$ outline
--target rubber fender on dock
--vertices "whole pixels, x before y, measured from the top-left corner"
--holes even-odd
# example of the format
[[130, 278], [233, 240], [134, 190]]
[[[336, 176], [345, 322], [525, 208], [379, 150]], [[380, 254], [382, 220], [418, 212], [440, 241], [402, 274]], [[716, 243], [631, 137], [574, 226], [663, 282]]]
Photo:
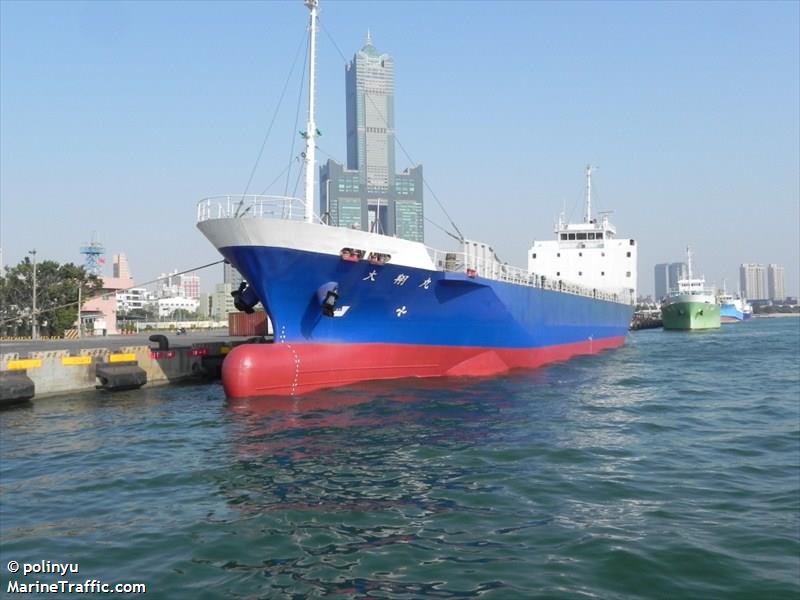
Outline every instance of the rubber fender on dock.
[[136, 389], [147, 383], [147, 374], [141, 367], [131, 364], [99, 364], [96, 369], [96, 376], [98, 380], [98, 386], [96, 387], [112, 391], [131, 389]]
[[158, 350], [169, 350], [169, 342], [167, 337], [161, 334], [154, 334], [149, 336], [149, 341], [153, 342], [158, 344]]
[[24, 371], [4, 371], [0, 373], [0, 408], [25, 402], [34, 397], [35, 393], [35, 384], [27, 375]]

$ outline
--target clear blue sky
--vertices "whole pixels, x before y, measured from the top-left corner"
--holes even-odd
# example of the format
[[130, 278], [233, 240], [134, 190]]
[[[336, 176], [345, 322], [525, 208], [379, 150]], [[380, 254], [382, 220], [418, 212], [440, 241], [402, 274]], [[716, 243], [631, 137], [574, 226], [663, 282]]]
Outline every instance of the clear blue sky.
[[[617, 2], [354, 2], [322, 0], [322, 24], [348, 58], [361, 46], [368, 27], [376, 46], [396, 59], [396, 122], [398, 137], [466, 236], [492, 242], [504, 260], [522, 266], [531, 240], [551, 237], [553, 220], [564, 205], [577, 219], [587, 163], [600, 165], [595, 180], [598, 209], [611, 210], [620, 235], [636, 237], [640, 245], [640, 292], [652, 292], [654, 263], [682, 260], [685, 244], [693, 245], [698, 268], [711, 281], [736, 289], [740, 262], [778, 263], [786, 266], [787, 292], [797, 296], [800, 255], [800, 15], [799, 2]], [[308, 13], [300, 0], [289, 2], [0, 2], [0, 229], [4, 263], [15, 264], [34, 246], [42, 259], [81, 261], [78, 249], [95, 231], [110, 253], [126, 252], [136, 280], [143, 281], [173, 268], [182, 270], [217, 259], [217, 253], [195, 228], [195, 203], [204, 196], [243, 191], [305, 27]], [[337, 159], [345, 158], [344, 62], [324, 31], [319, 38], [319, 147]], [[294, 76], [250, 190], [260, 193], [288, 163], [300, 77]], [[428, 194], [425, 215], [440, 224], [446, 221]], [[429, 226], [426, 242], [444, 248], [448, 239]], [[221, 279], [221, 268], [201, 273], [204, 289]], [[398, 148], [398, 170], [409, 165]], [[283, 180], [270, 191], [283, 193]]]

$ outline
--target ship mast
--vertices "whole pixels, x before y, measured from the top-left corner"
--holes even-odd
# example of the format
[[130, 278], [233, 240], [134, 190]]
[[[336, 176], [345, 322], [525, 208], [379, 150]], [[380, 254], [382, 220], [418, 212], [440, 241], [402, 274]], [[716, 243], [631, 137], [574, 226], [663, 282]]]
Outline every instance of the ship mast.
[[591, 184], [592, 166], [588, 164], [586, 168], [587, 188], [587, 193], [585, 211], [585, 223], [591, 223]]
[[688, 244], [686, 250], [687, 256], [688, 274], [688, 278], [690, 281], [693, 277], [692, 266], [692, 257], [690, 247]]
[[317, 135], [317, 130], [315, 120], [315, 76], [317, 16], [319, 0], [305, 0], [305, 6], [310, 10], [309, 25], [309, 33], [310, 37], [309, 48], [309, 86], [308, 119], [306, 131], [305, 170], [305, 222], [313, 223], [314, 205], [314, 187], [316, 163], [315, 158], [315, 139]]

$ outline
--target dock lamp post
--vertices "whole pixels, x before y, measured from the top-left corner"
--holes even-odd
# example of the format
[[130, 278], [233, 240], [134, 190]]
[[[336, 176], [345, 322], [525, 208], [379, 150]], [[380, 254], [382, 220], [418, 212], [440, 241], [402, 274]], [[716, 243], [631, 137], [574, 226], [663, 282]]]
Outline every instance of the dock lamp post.
[[37, 340], [39, 337], [37, 317], [37, 272], [36, 257], [37, 251], [34, 249], [28, 252], [33, 258], [32, 262], [33, 266], [33, 280], [32, 303], [32, 324], [31, 331], [32, 339]]

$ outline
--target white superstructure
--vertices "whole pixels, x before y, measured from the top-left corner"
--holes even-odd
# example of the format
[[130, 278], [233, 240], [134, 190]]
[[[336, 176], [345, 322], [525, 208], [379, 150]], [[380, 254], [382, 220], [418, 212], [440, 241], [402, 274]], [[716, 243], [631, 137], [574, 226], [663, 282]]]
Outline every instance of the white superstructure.
[[552, 279], [573, 283], [581, 286], [605, 291], [627, 289], [635, 299], [637, 288], [637, 245], [634, 239], [616, 239], [616, 229], [610, 222], [607, 215], [602, 215], [599, 219], [591, 215], [591, 183], [592, 167], [588, 166], [586, 171], [587, 191], [584, 221], [580, 223], [567, 223], [561, 215], [555, 230], [556, 240], [534, 241], [528, 253], [528, 272]]

